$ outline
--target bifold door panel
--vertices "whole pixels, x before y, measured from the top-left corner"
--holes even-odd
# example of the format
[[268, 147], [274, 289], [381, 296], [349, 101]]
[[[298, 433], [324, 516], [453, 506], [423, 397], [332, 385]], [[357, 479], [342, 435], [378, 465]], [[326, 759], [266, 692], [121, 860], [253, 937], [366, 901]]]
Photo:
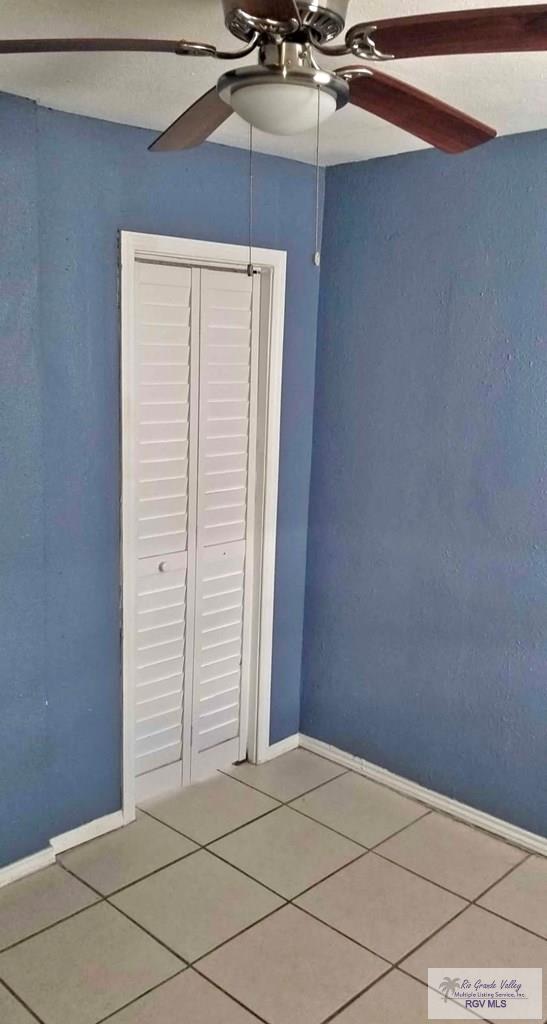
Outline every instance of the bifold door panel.
[[[249, 604], [246, 584], [247, 539], [249, 531], [249, 492], [253, 490], [253, 461], [250, 457], [250, 448], [254, 443], [255, 401], [254, 397], [253, 326], [258, 320], [257, 309], [259, 281], [245, 275], [204, 270], [201, 274], [200, 331], [198, 498], [197, 525], [196, 617], [193, 686], [192, 763], [195, 777], [206, 774], [211, 768], [237, 759], [240, 727], [242, 686], [246, 685], [244, 655], [244, 613]], [[215, 753], [205, 753], [220, 744], [225, 745]]]
[[249, 682], [249, 663], [254, 509], [259, 299], [259, 278], [232, 271], [198, 269], [138, 259], [135, 269], [133, 381], [134, 436], [123, 447], [131, 453], [134, 503], [134, 577], [135, 769], [138, 776], [181, 762], [181, 777], [198, 778], [238, 758]]
[[140, 775], [181, 759], [182, 750], [182, 719], [185, 667], [185, 642], [187, 622], [187, 591], [189, 462], [188, 458], [192, 274], [189, 268], [141, 262], [136, 264], [135, 321], [135, 365], [136, 436], [134, 444], [136, 481], [136, 580], [135, 667], [136, 671], [135, 746], [136, 775]]

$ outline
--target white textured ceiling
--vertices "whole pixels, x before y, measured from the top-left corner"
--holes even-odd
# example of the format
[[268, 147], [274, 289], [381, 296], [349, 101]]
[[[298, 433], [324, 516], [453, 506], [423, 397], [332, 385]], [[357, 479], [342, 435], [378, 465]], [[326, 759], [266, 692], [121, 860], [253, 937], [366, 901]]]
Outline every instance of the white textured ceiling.
[[[184, 109], [214, 84], [221, 71], [236, 65], [208, 59], [186, 58], [163, 54], [114, 54], [26, 55], [0, 56], [0, 90], [29, 97], [46, 106], [119, 122], [162, 130]], [[190, 38], [212, 42], [227, 49], [242, 45], [224, 30], [220, 0], [0, 0], [0, 36], [5, 38], [51, 36], [106, 35]], [[382, 68], [495, 126], [500, 135], [547, 128], [547, 53], [532, 53], [411, 59]], [[321, 160], [326, 164], [366, 159], [425, 147], [419, 140], [356, 108], [346, 107], [322, 127]], [[497, 6], [501, 0], [351, 0], [347, 24], [412, 13], [460, 8]], [[314, 157], [314, 133], [288, 138], [255, 133], [255, 147], [262, 151], [311, 162]], [[246, 147], [249, 127], [234, 115], [213, 137], [213, 142]], [[347, 58], [323, 60], [324, 65], [334, 67], [347, 63]]]

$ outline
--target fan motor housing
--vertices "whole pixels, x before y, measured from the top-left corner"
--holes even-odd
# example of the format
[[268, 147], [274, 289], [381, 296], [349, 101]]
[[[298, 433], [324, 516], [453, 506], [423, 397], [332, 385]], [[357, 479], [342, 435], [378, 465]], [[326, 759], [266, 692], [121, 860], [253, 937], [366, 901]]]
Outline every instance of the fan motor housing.
[[[295, 0], [303, 23], [308, 28], [312, 30], [319, 42], [326, 42], [336, 37], [344, 29], [349, 0]], [[272, 0], [268, 3], [263, 0], [222, 0], [226, 26], [231, 33], [242, 40], [248, 41], [253, 38], [254, 28], [252, 21], [246, 19], [245, 15], [249, 15], [250, 19], [267, 17], [271, 22], [276, 22], [276, 0]]]

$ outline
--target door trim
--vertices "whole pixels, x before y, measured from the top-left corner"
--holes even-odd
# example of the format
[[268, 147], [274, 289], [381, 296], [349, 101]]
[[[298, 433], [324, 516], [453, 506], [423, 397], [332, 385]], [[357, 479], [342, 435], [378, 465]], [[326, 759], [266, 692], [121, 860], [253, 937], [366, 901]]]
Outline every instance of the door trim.
[[[261, 547], [256, 562], [255, 613], [257, 644], [250, 679], [247, 755], [252, 762], [266, 759], [269, 746], [277, 515], [286, 267], [286, 251], [252, 247], [252, 266], [260, 271], [262, 287], [267, 297], [262, 309], [269, 317], [261, 336], [261, 362], [265, 373], [263, 395], [266, 413], [257, 445], [257, 464], [262, 470], [263, 488], [261, 504]], [[120, 231], [121, 384], [121, 502], [122, 698], [123, 720], [122, 769], [122, 803], [124, 824], [135, 819], [134, 741], [135, 737], [134, 694], [134, 647], [123, 627], [124, 618], [133, 616], [135, 592], [135, 541], [132, 521], [134, 480], [127, 451], [128, 424], [132, 422], [132, 398], [124, 382], [133, 379], [135, 259], [151, 257], [180, 262], [190, 266], [246, 270], [249, 260], [249, 249], [245, 246], [126, 231]]]

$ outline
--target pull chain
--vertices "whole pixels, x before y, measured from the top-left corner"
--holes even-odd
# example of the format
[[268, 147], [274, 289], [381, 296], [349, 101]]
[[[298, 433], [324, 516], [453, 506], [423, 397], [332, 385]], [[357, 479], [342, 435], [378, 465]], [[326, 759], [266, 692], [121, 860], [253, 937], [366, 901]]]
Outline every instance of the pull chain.
[[253, 274], [252, 253], [253, 221], [253, 127], [251, 123], [249, 126], [249, 236], [248, 240], [249, 250], [249, 259], [247, 269], [247, 273], [250, 278]]
[[320, 176], [319, 155], [320, 133], [320, 113], [321, 91], [319, 85], [317, 88], [317, 111], [316, 134], [315, 168], [316, 172], [315, 189], [315, 249], [313, 259], [315, 265], [319, 268], [321, 259], [320, 244]]

